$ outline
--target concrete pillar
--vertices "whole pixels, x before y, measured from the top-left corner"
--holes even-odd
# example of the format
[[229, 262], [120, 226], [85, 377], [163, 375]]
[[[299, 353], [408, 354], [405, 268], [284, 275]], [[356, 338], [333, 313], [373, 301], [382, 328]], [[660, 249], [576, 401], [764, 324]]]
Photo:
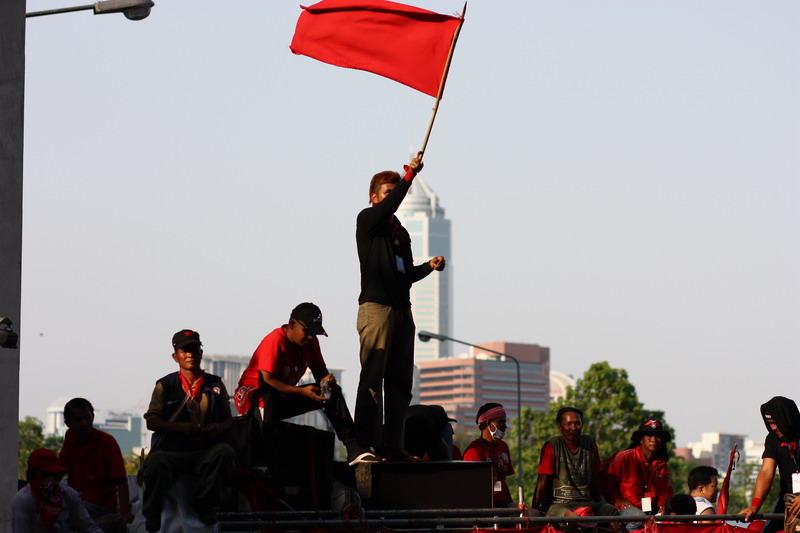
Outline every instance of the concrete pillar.
[[[0, 5], [0, 316], [12, 319], [16, 331], [20, 333], [22, 229], [23, 142], [25, 49], [25, 0], [1, 0]], [[10, 500], [16, 492], [17, 482], [19, 394], [19, 350], [0, 348], [0, 533], [11, 533]]]

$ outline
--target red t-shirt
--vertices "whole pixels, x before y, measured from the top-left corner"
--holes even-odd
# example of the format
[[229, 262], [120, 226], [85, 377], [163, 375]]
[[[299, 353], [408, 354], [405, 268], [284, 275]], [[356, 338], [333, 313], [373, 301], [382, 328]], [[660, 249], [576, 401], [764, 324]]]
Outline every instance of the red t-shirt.
[[506, 477], [515, 474], [514, 469], [511, 461], [508, 447], [506, 443], [501, 440], [490, 443], [480, 438], [469, 444], [464, 453], [463, 460], [468, 461], [492, 461], [495, 481], [500, 483], [500, 490], [494, 490], [494, 500], [495, 504], [506, 504], [511, 501], [511, 497], [509, 489], [506, 482]]
[[116, 512], [118, 503], [117, 486], [121, 481], [126, 480], [126, 474], [123, 459], [119, 446], [116, 441], [111, 435], [93, 428], [88, 443], [84, 448], [80, 446], [72, 429], [67, 430], [59, 457], [60, 464], [69, 470], [67, 482], [69, 486], [80, 492], [82, 500], [102, 506], [112, 512]]
[[[540, 461], [538, 470], [538, 474], [543, 475], [549, 475], [554, 476], [556, 472], [556, 468], [554, 454], [553, 450], [548, 441], [545, 443], [542, 448], [540, 456]], [[597, 447], [595, 446], [594, 448], [592, 468], [593, 472], [599, 472], [601, 463]], [[567, 448], [574, 452], [579, 448], [576, 446], [574, 447], [565, 441]]]
[[318, 338], [314, 338], [304, 346], [297, 346], [289, 341], [284, 330], [285, 325], [274, 330], [263, 339], [255, 351], [247, 367], [239, 381], [239, 386], [234, 396], [237, 409], [241, 415], [249, 410], [252, 392], [259, 387], [259, 376], [261, 371], [269, 372], [282, 382], [292, 386], [296, 385], [309, 367], [314, 373], [324, 370], [326, 366], [320, 350]]

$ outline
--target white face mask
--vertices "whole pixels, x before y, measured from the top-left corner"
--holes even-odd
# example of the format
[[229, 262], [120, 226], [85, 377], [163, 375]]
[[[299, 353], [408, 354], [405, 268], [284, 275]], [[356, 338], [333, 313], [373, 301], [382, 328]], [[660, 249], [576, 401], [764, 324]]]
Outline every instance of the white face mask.
[[[490, 422], [491, 425], [489, 429], [490, 429], [490, 433], [494, 440], [502, 440], [504, 436], [505, 432]], [[491, 426], [494, 426], [494, 430], [491, 429]]]

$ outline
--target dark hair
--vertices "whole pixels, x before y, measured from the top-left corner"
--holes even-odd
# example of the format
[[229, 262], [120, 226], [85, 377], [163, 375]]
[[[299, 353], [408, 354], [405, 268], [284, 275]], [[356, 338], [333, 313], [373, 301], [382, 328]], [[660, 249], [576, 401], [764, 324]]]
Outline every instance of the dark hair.
[[370, 203], [372, 194], [376, 194], [382, 185], [386, 183], [396, 184], [400, 181], [401, 177], [396, 171], [391, 171], [387, 170], [378, 173], [373, 176], [370, 183], [370, 187], [369, 191], [370, 195]]
[[70, 409], [79, 409], [88, 408], [93, 416], [94, 414], [94, 409], [91, 403], [87, 400], [83, 398], [74, 398], [65, 403], [63, 414], [66, 423], [67, 419], [68, 421]]
[[503, 405], [498, 403], [490, 402], [481, 406], [478, 411], [476, 415], [476, 424], [478, 424], [478, 429], [483, 430], [488, 425], [487, 422], [478, 423], [479, 418], [486, 412], [497, 407], [503, 407]]
[[694, 515], [697, 511], [696, 503], [693, 497], [687, 494], [677, 494], [666, 501], [664, 505], [664, 514], [667, 515], [671, 514], [680, 515]]
[[583, 421], [583, 412], [579, 409], [575, 407], [567, 406], [559, 409], [556, 416], [556, 423], [559, 424], [561, 423], [561, 420], [564, 414], [568, 412], [576, 412]]
[[698, 466], [690, 471], [688, 475], [687, 482], [689, 490], [693, 492], [697, 487], [707, 485], [711, 483], [713, 479], [718, 479], [719, 473], [716, 468], [709, 466]]

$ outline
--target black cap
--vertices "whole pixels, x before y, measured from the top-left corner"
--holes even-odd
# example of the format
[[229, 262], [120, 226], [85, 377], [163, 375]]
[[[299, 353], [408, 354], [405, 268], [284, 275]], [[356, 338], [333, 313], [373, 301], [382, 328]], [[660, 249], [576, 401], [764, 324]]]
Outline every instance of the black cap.
[[310, 302], [306, 302], [300, 304], [293, 309], [291, 313], [290, 318], [294, 319], [303, 323], [310, 333], [314, 335], [327, 335], [322, 325], [322, 313], [318, 306]]
[[202, 346], [199, 335], [195, 330], [183, 329], [173, 335], [172, 342], [173, 348], [176, 350], [192, 344], [197, 344]]
[[671, 435], [667, 430], [663, 429], [662, 423], [658, 420], [654, 419], [650, 419], [640, 424], [639, 429], [633, 433], [631, 440], [634, 442], [639, 442], [643, 435], [654, 435], [661, 438], [666, 442], [671, 440]]

